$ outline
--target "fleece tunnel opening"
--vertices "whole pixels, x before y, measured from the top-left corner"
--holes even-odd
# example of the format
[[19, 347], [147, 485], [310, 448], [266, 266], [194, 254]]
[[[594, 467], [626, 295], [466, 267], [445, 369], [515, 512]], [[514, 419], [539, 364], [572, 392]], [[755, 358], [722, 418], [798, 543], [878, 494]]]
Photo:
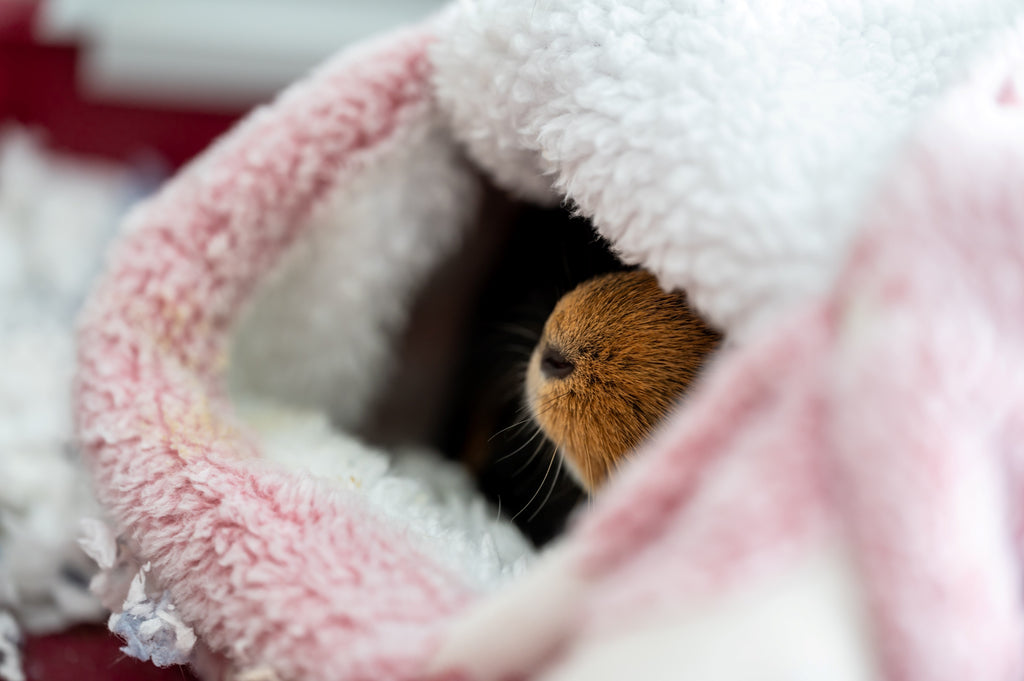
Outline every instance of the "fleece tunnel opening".
[[[574, 216], [565, 206], [547, 208], [514, 202], [494, 192], [485, 202], [484, 216], [455, 255], [439, 265], [418, 296], [400, 341], [394, 371], [372, 408], [360, 434], [373, 444], [390, 447], [412, 444], [425, 445], [464, 465], [473, 475], [481, 492], [538, 547], [562, 533], [569, 515], [583, 497], [583, 491], [558, 464], [555, 446], [540, 433], [524, 404], [523, 385], [527, 363], [546, 320], [560, 298], [582, 282], [601, 274], [627, 269], [586, 219]], [[432, 366], [441, 375], [427, 376]], [[424, 390], [409, 390], [418, 383]]]

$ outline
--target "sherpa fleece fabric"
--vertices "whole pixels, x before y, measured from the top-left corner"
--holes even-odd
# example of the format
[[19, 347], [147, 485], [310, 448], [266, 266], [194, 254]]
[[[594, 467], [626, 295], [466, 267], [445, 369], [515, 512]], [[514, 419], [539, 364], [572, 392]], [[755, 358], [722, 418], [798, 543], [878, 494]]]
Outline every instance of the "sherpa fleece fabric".
[[[426, 23], [344, 53], [253, 115], [132, 215], [81, 320], [76, 412], [100, 496], [140, 573], [131, 593], [168, 627], [146, 644], [218, 660], [210, 675], [298, 680], [527, 679], [541, 680], [827, 678], [839, 681], [1008, 681], [1024, 677], [1024, 614], [1020, 594], [1022, 334], [1017, 312], [1024, 303], [1024, 58], [1017, 2], [658, 2], [466, 0]], [[380, 508], [356, 484], [271, 463], [224, 382], [228, 367], [247, 358], [246, 378], [271, 397], [334, 414], [344, 440], [379, 385], [413, 293], [469, 229], [480, 202], [479, 167], [501, 186], [534, 201], [569, 200], [627, 260], [649, 267], [667, 288], [682, 287], [733, 340], [694, 395], [599, 498], [570, 533], [511, 586], [474, 578], [470, 550], [462, 562], [445, 558], [453, 533], [432, 533]], [[338, 211], [321, 230], [310, 227], [326, 204]], [[295, 370], [311, 392], [296, 395]], [[302, 248], [325, 238], [332, 248]]]

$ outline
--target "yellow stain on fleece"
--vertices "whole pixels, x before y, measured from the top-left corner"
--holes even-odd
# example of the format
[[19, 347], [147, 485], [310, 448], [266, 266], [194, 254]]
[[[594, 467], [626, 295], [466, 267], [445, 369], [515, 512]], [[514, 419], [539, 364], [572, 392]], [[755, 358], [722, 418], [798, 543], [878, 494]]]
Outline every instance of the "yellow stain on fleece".
[[235, 459], [247, 458], [251, 453], [244, 443], [248, 440], [242, 431], [223, 417], [200, 390], [189, 391], [195, 399], [184, 399], [178, 394], [171, 394], [167, 391], [154, 392], [144, 408], [139, 409], [140, 433], [144, 441], [156, 441], [185, 461], [207, 454]]
[[166, 443], [184, 460], [208, 453], [228, 453], [233, 458], [242, 458], [235, 446], [223, 447], [224, 443], [237, 443], [240, 433], [216, 415], [205, 397], [195, 402], [174, 402], [164, 407], [163, 419], [167, 434]]

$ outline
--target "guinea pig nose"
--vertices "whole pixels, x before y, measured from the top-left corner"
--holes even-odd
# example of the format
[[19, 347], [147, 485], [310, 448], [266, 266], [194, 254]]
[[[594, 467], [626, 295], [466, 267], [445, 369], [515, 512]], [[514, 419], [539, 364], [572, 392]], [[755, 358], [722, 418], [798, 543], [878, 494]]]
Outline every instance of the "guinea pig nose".
[[547, 377], [553, 379], [559, 379], [564, 378], [573, 372], [575, 367], [573, 363], [565, 358], [558, 350], [548, 345], [543, 352], [540, 363], [541, 372]]

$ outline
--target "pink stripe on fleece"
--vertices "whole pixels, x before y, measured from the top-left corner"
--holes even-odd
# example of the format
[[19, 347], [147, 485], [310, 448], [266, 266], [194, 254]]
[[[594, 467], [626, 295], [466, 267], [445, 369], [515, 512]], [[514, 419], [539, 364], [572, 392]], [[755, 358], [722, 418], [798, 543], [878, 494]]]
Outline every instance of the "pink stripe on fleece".
[[102, 279], [88, 301], [79, 330], [79, 370], [76, 386], [77, 428], [93, 467], [99, 496], [181, 612], [213, 649], [224, 652], [242, 666], [270, 665], [282, 679], [413, 679], [432, 645], [434, 626], [470, 598], [465, 585], [411, 548], [407, 537], [364, 510], [360, 499], [301, 476], [265, 470], [255, 461], [239, 462], [258, 450], [233, 428], [220, 383], [229, 329], [254, 286], [295, 238], [314, 202], [346, 172], [358, 172], [405, 123], [430, 113], [429, 30], [418, 28], [393, 34], [368, 47], [342, 55], [250, 117], [132, 215]]
[[874, 611], [877, 641], [891, 681], [1019, 680], [1024, 677], [1024, 622], [1020, 554], [1013, 527], [1022, 491], [1007, 463], [1020, 413], [1024, 413], [1024, 115], [1021, 103], [1003, 96], [1014, 75], [1024, 73], [1024, 53], [999, 60], [951, 95], [947, 103], [921, 129], [869, 217], [868, 228], [839, 287], [847, 331], [837, 341], [830, 424], [833, 473], [842, 496], [839, 507], [853, 537]]
[[[796, 385], [813, 385], [821, 373], [820, 357], [831, 333], [828, 316], [817, 312], [796, 317], [765, 342], [743, 351], [726, 351], [685, 406], [640, 455], [644, 465], [629, 469], [608, 493], [607, 502], [598, 505], [579, 527], [584, 570], [589, 574], [605, 573], [633, 561], [652, 544], [674, 542], [685, 536], [709, 531], [703, 525], [708, 509], [695, 516], [691, 507], [720, 467], [731, 458], [748, 457], [752, 460], [743, 473], [754, 491], [718, 510], [710, 542], [695, 541], [675, 571], [699, 574], [706, 589], [718, 590], [744, 577], [746, 561], [763, 554], [766, 548], [792, 544], [820, 525], [825, 492], [809, 453], [821, 448], [821, 401], [792, 388]], [[773, 463], [766, 470], [761, 461]]]

